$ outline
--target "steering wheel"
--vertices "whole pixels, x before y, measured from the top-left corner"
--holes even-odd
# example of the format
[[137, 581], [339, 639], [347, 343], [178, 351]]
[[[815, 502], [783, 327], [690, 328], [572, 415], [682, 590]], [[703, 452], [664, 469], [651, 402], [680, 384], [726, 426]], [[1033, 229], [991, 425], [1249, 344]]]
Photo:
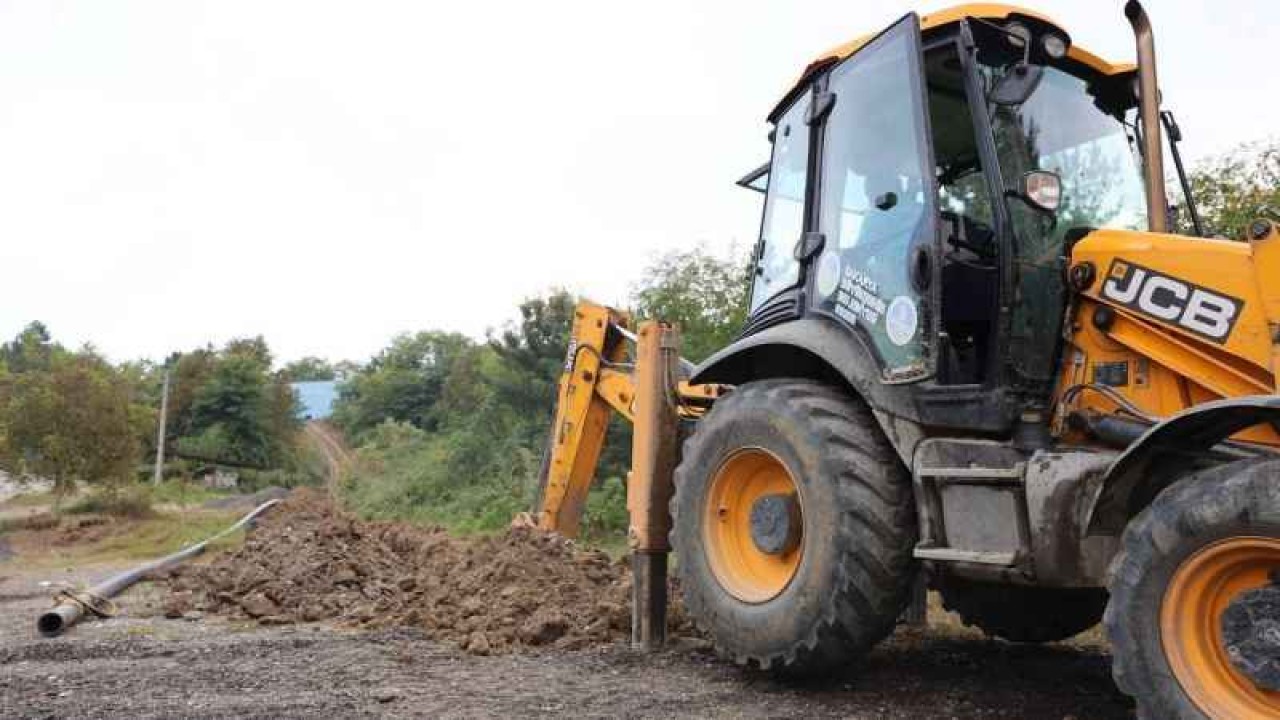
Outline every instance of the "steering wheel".
[[951, 225], [951, 230], [947, 240], [953, 247], [970, 251], [982, 259], [987, 260], [993, 259], [996, 255], [995, 234], [992, 228], [969, 217], [958, 213], [944, 210], [940, 212], [940, 217]]

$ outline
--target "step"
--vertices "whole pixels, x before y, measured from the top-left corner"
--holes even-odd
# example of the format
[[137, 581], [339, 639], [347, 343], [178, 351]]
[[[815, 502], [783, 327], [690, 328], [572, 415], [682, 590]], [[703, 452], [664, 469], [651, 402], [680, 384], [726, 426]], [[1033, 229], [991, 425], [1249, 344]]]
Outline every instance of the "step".
[[921, 478], [929, 478], [940, 482], [962, 484], [968, 483], [975, 484], [1006, 484], [1017, 485], [1022, 483], [1025, 472], [1024, 467], [1021, 463], [1012, 468], [953, 467], [920, 468], [916, 470], [916, 475]]
[[961, 562], [985, 565], [1012, 567], [1016, 566], [1017, 552], [972, 551], [952, 548], [932, 547], [934, 548], [916, 548], [913, 553], [916, 559], [943, 562]]

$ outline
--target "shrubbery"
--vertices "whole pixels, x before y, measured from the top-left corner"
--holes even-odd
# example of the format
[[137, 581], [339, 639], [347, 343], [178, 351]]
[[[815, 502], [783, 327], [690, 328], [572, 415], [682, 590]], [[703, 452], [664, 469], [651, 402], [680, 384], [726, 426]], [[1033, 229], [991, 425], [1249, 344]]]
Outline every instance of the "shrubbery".
[[[343, 386], [334, 417], [359, 447], [357, 465], [344, 487], [353, 506], [369, 517], [416, 519], [464, 530], [493, 530], [506, 526], [517, 512], [530, 509], [555, 401], [556, 384], [562, 370], [576, 298], [561, 290], [521, 304], [519, 320], [480, 344], [454, 334], [426, 332], [398, 337]], [[723, 344], [742, 323], [745, 283], [738, 266], [697, 250], [660, 257], [644, 274], [649, 280], [634, 289], [636, 317], [663, 317], [685, 327], [685, 345], [697, 360]], [[617, 540], [626, 530], [625, 489], [622, 480], [628, 468], [630, 429], [624, 421], [613, 420], [581, 527], [586, 538]]]

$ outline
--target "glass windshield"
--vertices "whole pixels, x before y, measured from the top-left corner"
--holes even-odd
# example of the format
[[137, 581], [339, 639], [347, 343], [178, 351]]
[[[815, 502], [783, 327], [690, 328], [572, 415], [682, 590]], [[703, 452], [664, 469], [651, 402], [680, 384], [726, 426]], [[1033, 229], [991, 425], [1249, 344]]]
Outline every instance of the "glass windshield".
[[[991, 106], [991, 123], [1004, 182], [1013, 189], [1020, 186], [1022, 174], [1036, 169], [1055, 172], [1062, 178], [1062, 203], [1054, 219], [1013, 198], [1007, 202], [1013, 233], [1012, 259], [1015, 269], [1010, 355], [1015, 365], [1026, 379], [1047, 382], [1053, 377], [1061, 320], [1065, 305], [1063, 273], [1067, 261], [1066, 234], [1075, 228], [1112, 228], [1146, 230], [1146, 209], [1141, 164], [1122, 115], [1105, 110], [1090, 92], [1087, 81], [1048, 66], [1039, 85], [1027, 101], [1018, 107]], [[983, 67], [987, 89], [1004, 70]]]
[[793, 254], [793, 250], [803, 231], [806, 172], [808, 157], [808, 128], [804, 121], [809, 108], [809, 97], [805, 94], [780, 119], [775, 130], [773, 154], [768, 175], [765, 206], [751, 298], [752, 310], [781, 290], [793, 285], [798, 281], [799, 265]]
[[1045, 69], [1042, 82], [1026, 103], [1016, 108], [1001, 107], [994, 110], [993, 127], [1006, 183], [1016, 183], [1023, 173], [1034, 169], [1056, 172], [1062, 179], [1062, 204], [1057, 214], [1057, 228], [1044, 241], [1059, 242], [1069, 229], [1081, 227], [1144, 230], [1146, 226], [1145, 196], [1140, 162], [1126, 126], [1121, 118], [1100, 109], [1084, 80], [1052, 67]]

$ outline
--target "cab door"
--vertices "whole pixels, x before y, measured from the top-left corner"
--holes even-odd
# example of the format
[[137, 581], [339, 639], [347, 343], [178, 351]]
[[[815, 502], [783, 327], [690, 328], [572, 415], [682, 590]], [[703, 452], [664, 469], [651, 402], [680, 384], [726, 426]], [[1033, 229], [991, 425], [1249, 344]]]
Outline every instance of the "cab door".
[[884, 383], [911, 383], [933, 376], [936, 366], [938, 264], [937, 199], [931, 137], [926, 106], [919, 19], [911, 13], [829, 70], [814, 96], [815, 115], [821, 118], [817, 228], [821, 238], [821, 252], [815, 252], [808, 278], [810, 311], [828, 315], [863, 336], [878, 360]]

